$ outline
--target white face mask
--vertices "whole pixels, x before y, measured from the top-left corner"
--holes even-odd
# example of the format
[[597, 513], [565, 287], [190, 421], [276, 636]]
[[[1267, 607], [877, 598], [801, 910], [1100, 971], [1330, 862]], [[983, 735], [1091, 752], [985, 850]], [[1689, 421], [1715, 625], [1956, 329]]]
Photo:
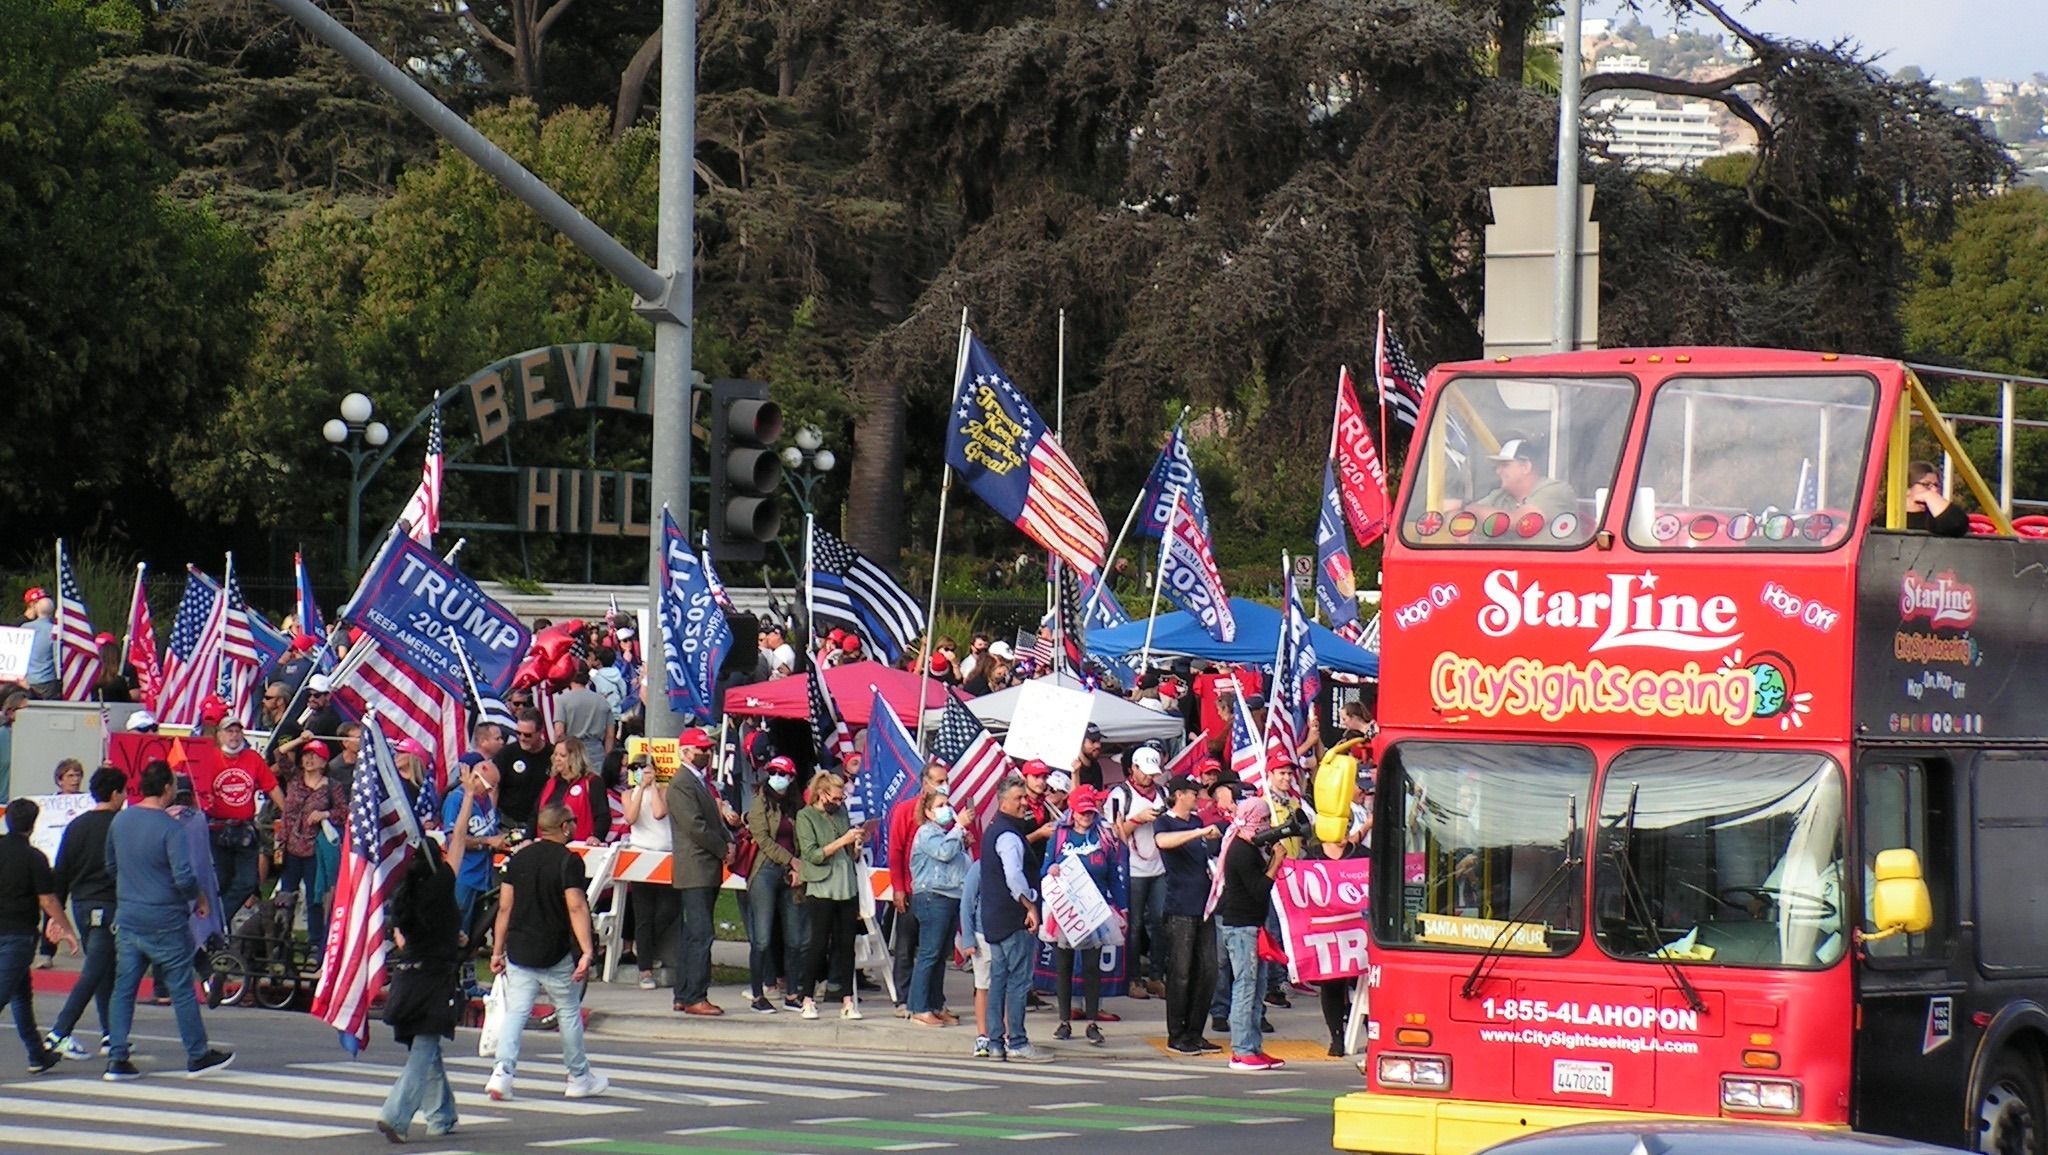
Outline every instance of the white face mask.
[[792, 781], [791, 776], [784, 774], [775, 774], [768, 777], [768, 784], [773, 791], [780, 793], [787, 791]]
[[931, 813], [932, 820], [938, 824], [944, 826], [949, 825], [953, 822], [955, 815], [953, 808], [949, 805], [943, 805], [935, 808]]

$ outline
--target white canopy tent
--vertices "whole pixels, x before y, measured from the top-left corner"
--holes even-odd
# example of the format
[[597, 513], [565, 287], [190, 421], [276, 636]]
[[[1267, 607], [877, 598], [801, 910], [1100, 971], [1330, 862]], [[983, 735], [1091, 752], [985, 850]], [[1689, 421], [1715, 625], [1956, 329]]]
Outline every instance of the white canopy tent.
[[[1114, 745], [1132, 744], [1152, 739], [1173, 739], [1184, 734], [1183, 721], [1177, 713], [1164, 713], [1141, 706], [1112, 694], [1098, 690], [1092, 694], [1093, 704], [1089, 720], [1101, 730], [1105, 742]], [[1006, 732], [1022, 697], [1024, 686], [1018, 686], [968, 701], [967, 707], [994, 734]], [[1080, 679], [1064, 671], [1052, 676], [1062, 688], [1082, 690]]]

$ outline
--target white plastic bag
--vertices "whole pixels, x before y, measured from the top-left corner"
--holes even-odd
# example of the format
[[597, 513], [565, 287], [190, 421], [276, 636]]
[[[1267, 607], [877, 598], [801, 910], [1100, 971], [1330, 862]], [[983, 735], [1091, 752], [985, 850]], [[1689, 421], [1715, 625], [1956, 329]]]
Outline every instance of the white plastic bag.
[[478, 1044], [478, 1055], [482, 1058], [495, 1058], [497, 1052], [508, 1000], [505, 983], [502, 976], [488, 988], [484, 1001], [484, 1016]]

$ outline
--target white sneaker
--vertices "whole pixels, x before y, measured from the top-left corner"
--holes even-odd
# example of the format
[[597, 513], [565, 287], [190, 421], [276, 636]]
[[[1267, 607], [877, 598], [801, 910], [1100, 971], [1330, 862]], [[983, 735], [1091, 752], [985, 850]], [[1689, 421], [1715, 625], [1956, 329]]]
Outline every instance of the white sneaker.
[[591, 1068], [583, 1076], [571, 1076], [568, 1080], [565, 1094], [568, 1099], [579, 1099], [601, 1096], [608, 1090], [609, 1084], [607, 1077]]
[[486, 1084], [485, 1093], [492, 1101], [506, 1101], [514, 1098], [512, 1076], [501, 1069], [494, 1069]]
[[93, 1053], [71, 1036], [59, 1037], [53, 1034], [46, 1034], [45, 1039], [46, 1048], [59, 1054], [64, 1058], [75, 1061], [87, 1060], [93, 1057]]
[[860, 1020], [864, 1018], [862, 1013], [857, 1006], [847, 1005], [842, 1006], [840, 1017], [845, 1020]]
[[807, 1020], [815, 1020], [819, 1018], [819, 1013], [815, 1002], [806, 1000], [800, 1013], [800, 1017]]

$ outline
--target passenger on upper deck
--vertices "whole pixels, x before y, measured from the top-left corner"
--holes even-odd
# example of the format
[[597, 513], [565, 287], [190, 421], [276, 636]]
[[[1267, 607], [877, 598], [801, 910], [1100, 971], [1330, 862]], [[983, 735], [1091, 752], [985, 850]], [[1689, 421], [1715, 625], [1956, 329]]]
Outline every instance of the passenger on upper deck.
[[[1548, 519], [1575, 509], [1577, 494], [1567, 482], [1550, 478], [1540, 471], [1536, 462], [1542, 457], [1541, 447], [1529, 439], [1516, 438], [1505, 441], [1497, 452], [1486, 459], [1493, 463], [1499, 482], [1498, 487], [1464, 507], [1477, 515], [1498, 512], [1512, 514], [1538, 510]], [[1446, 501], [1446, 508], [1457, 509], [1455, 502]]]
[[1969, 520], [1964, 511], [1950, 500], [1943, 491], [1939, 473], [1933, 464], [1925, 461], [1913, 461], [1907, 467], [1908, 480], [1906, 529], [1950, 537], [1963, 537], [1969, 534]]

